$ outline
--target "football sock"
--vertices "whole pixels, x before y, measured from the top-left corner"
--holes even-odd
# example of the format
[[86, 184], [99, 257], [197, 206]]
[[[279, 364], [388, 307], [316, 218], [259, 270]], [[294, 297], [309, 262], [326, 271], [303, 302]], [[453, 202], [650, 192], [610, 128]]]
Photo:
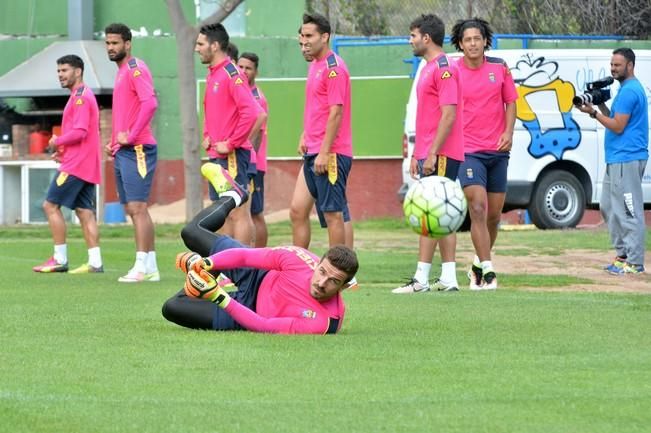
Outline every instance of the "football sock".
[[54, 245], [54, 254], [53, 256], [55, 260], [58, 264], [63, 264], [67, 263], [67, 244], [61, 244], [59, 245]]
[[147, 253], [142, 251], [137, 251], [136, 254], [136, 259], [133, 268], [133, 270], [137, 272], [146, 273], [146, 263]]
[[494, 272], [492, 262], [489, 260], [481, 262], [482, 273], [485, 274], [489, 272]]
[[442, 265], [442, 270], [440, 280], [445, 283], [454, 285], [458, 286], [456, 275], [456, 262], [443, 262]]
[[431, 267], [431, 263], [421, 262], [419, 261], [417, 264], [417, 268], [414, 277], [415, 280], [421, 284], [425, 285], [429, 285], [429, 278]]
[[477, 267], [481, 267], [481, 262], [478, 256], [476, 255], [475, 254], [473, 261], [473, 266]]
[[153, 273], [158, 271], [156, 256], [156, 252], [154, 251], [150, 251], [147, 253], [146, 264], [146, 272], [149, 273]]
[[235, 207], [239, 207], [242, 203], [242, 197], [234, 190], [230, 190], [224, 192], [220, 194], [220, 197], [230, 197], [234, 199], [235, 203]]
[[94, 247], [89, 249], [88, 250], [88, 264], [94, 268], [98, 268], [102, 266], [102, 261], [101, 256], [100, 247]]

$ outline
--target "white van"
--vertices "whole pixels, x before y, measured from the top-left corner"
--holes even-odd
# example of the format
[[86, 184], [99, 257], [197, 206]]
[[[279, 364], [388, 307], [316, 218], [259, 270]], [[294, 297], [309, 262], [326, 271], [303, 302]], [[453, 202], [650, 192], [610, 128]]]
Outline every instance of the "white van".
[[[520, 208], [527, 209], [533, 223], [541, 229], [575, 227], [583, 216], [585, 208], [598, 208], [605, 168], [604, 145], [604, 127], [594, 119], [574, 108], [572, 102], [573, 96], [585, 93], [586, 84], [610, 75], [611, 49], [575, 49], [533, 50], [490, 50], [487, 55], [504, 59], [510, 67], [518, 91], [517, 116], [508, 173], [508, 188], [504, 211]], [[403, 141], [403, 184], [399, 192], [401, 199], [413, 180], [409, 174], [409, 162], [415, 139], [416, 78], [413, 85], [407, 108]], [[651, 50], [635, 50], [636, 58], [635, 74], [642, 84], [651, 103]], [[647, 165], [643, 181], [644, 208], [651, 208], [651, 165]], [[610, 85], [611, 99], [606, 103], [609, 107], [619, 88], [619, 82]]]

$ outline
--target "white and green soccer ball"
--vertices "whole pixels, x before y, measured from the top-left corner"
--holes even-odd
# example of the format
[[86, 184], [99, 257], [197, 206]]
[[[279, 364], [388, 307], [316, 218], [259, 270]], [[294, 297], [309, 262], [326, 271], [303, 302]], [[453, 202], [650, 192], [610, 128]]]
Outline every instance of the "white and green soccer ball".
[[467, 203], [462, 189], [458, 183], [445, 177], [437, 176], [427, 176], [413, 183], [407, 192], [403, 204], [403, 209], [407, 223], [411, 229], [420, 235], [436, 238], [443, 237], [457, 231], [464, 221], [467, 213]]

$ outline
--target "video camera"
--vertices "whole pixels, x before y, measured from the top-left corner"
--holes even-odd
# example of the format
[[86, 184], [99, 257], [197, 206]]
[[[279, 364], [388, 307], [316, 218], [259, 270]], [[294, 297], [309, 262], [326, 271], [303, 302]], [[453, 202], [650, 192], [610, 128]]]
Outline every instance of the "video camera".
[[572, 101], [575, 106], [581, 106], [590, 103], [594, 105], [599, 105], [609, 100], [611, 96], [610, 93], [610, 89], [603, 89], [614, 82], [614, 77], [606, 77], [586, 84], [586, 91], [584, 94], [575, 96]]

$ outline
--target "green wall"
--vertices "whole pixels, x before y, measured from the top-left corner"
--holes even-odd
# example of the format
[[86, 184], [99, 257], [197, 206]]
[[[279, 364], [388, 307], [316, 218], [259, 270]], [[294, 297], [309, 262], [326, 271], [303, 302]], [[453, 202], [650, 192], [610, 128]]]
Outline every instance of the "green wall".
[[245, 0], [246, 14], [246, 31], [247, 35], [256, 36], [295, 36], [302, 19], [305, 5], [305, 0]]
[[[406, 77], [397, 79], [377, 78], [360, 80], [352, 79], [352, 117], [353, 143], [355, 156], [400, 156], [402, 151], [402, 137], [405, 107], [412, 81]], [[305, 95], [305, 79], [281, 81], [267, 81], [260, 79], [257, 83], [267, 98], [270, 111], [268, 129], [269, 157], [296, 157], [299, 137], [303, 129], [303, 114]], [[199, 94], [203, 95], [206, 83], [202, 80], [199, 84]], [[201, 119], [204, 113], [200, 113]]]
[[[301, 130], [304, 95], [304, 81], [267, 81], [276, 78], [303, 79], [308, 66], [299, 52], [296, 34], [304, 7], [304, 0], [245, 0], [247, 38], [232, 38], [241, 51], [255, 51], [260, 57], [260, 84], [269, 98], [271, 112], [269, 130], [271, 156], [296, 156], [297, 140]], [[411, 82], [407, 79], [379, 79], [383, 76], [407, 76], [412, 68], [402, 60], [411, 58], [412, 54], [409, 45], [377, 47], [341, 47], [340, 54], [346, 62], [353, 77], [379, 77], [375, 80], [353, 80], [353, 138], [356, 155], [399, 155], [405, 106]], [[176, 60], [176, 45], [164, 0], [151, 0], [139, 2], [131, 0], [94, 0], [94, 30], [99, 33], [108, 24], [115, 21], [124, 22], [136, 30], [143, 26], [151, 33], [158, 28], [165, 34], [161, 37], [136, 38], [133, 43], [133, 54], [145, 60], [151, 68], [159, 98], [159, 108], [153, 124], [160, 144], [160, 159], [178, 159], [182, 157], [181, 132], [178, 109], [179, 95]], [[53, 41], [64, 39], [67, 32], [67, 0], [0, 0], [0, 34], [19, 35], [19, 38], [0, 40], [0, 50], [3, 60], [0, 64], [0, 76], [44, 48]], [[573, 47], [614, 48], [623, 42], [562, 41], [530, 41], [531, 48], [568, 48]], [[181, 0], [182, 6], [189, 21], [194, 21], [194, 0]], [[651, 41], [626, 41], [627, 47], [651, 49]], [[499, 48], [521, 48], [520, 40], [501, 40]], [[195, 60], [195, 75], [198, 80], [205, 78], [206, 67]], [[10, 100], [13, 105], [26, 106], [25, 100]]]
[[32, 36], [45, 35], [62, 35], [67, 34], [67, 0], [0, 0], [0, 34], [21, 35], [28, 35]]

